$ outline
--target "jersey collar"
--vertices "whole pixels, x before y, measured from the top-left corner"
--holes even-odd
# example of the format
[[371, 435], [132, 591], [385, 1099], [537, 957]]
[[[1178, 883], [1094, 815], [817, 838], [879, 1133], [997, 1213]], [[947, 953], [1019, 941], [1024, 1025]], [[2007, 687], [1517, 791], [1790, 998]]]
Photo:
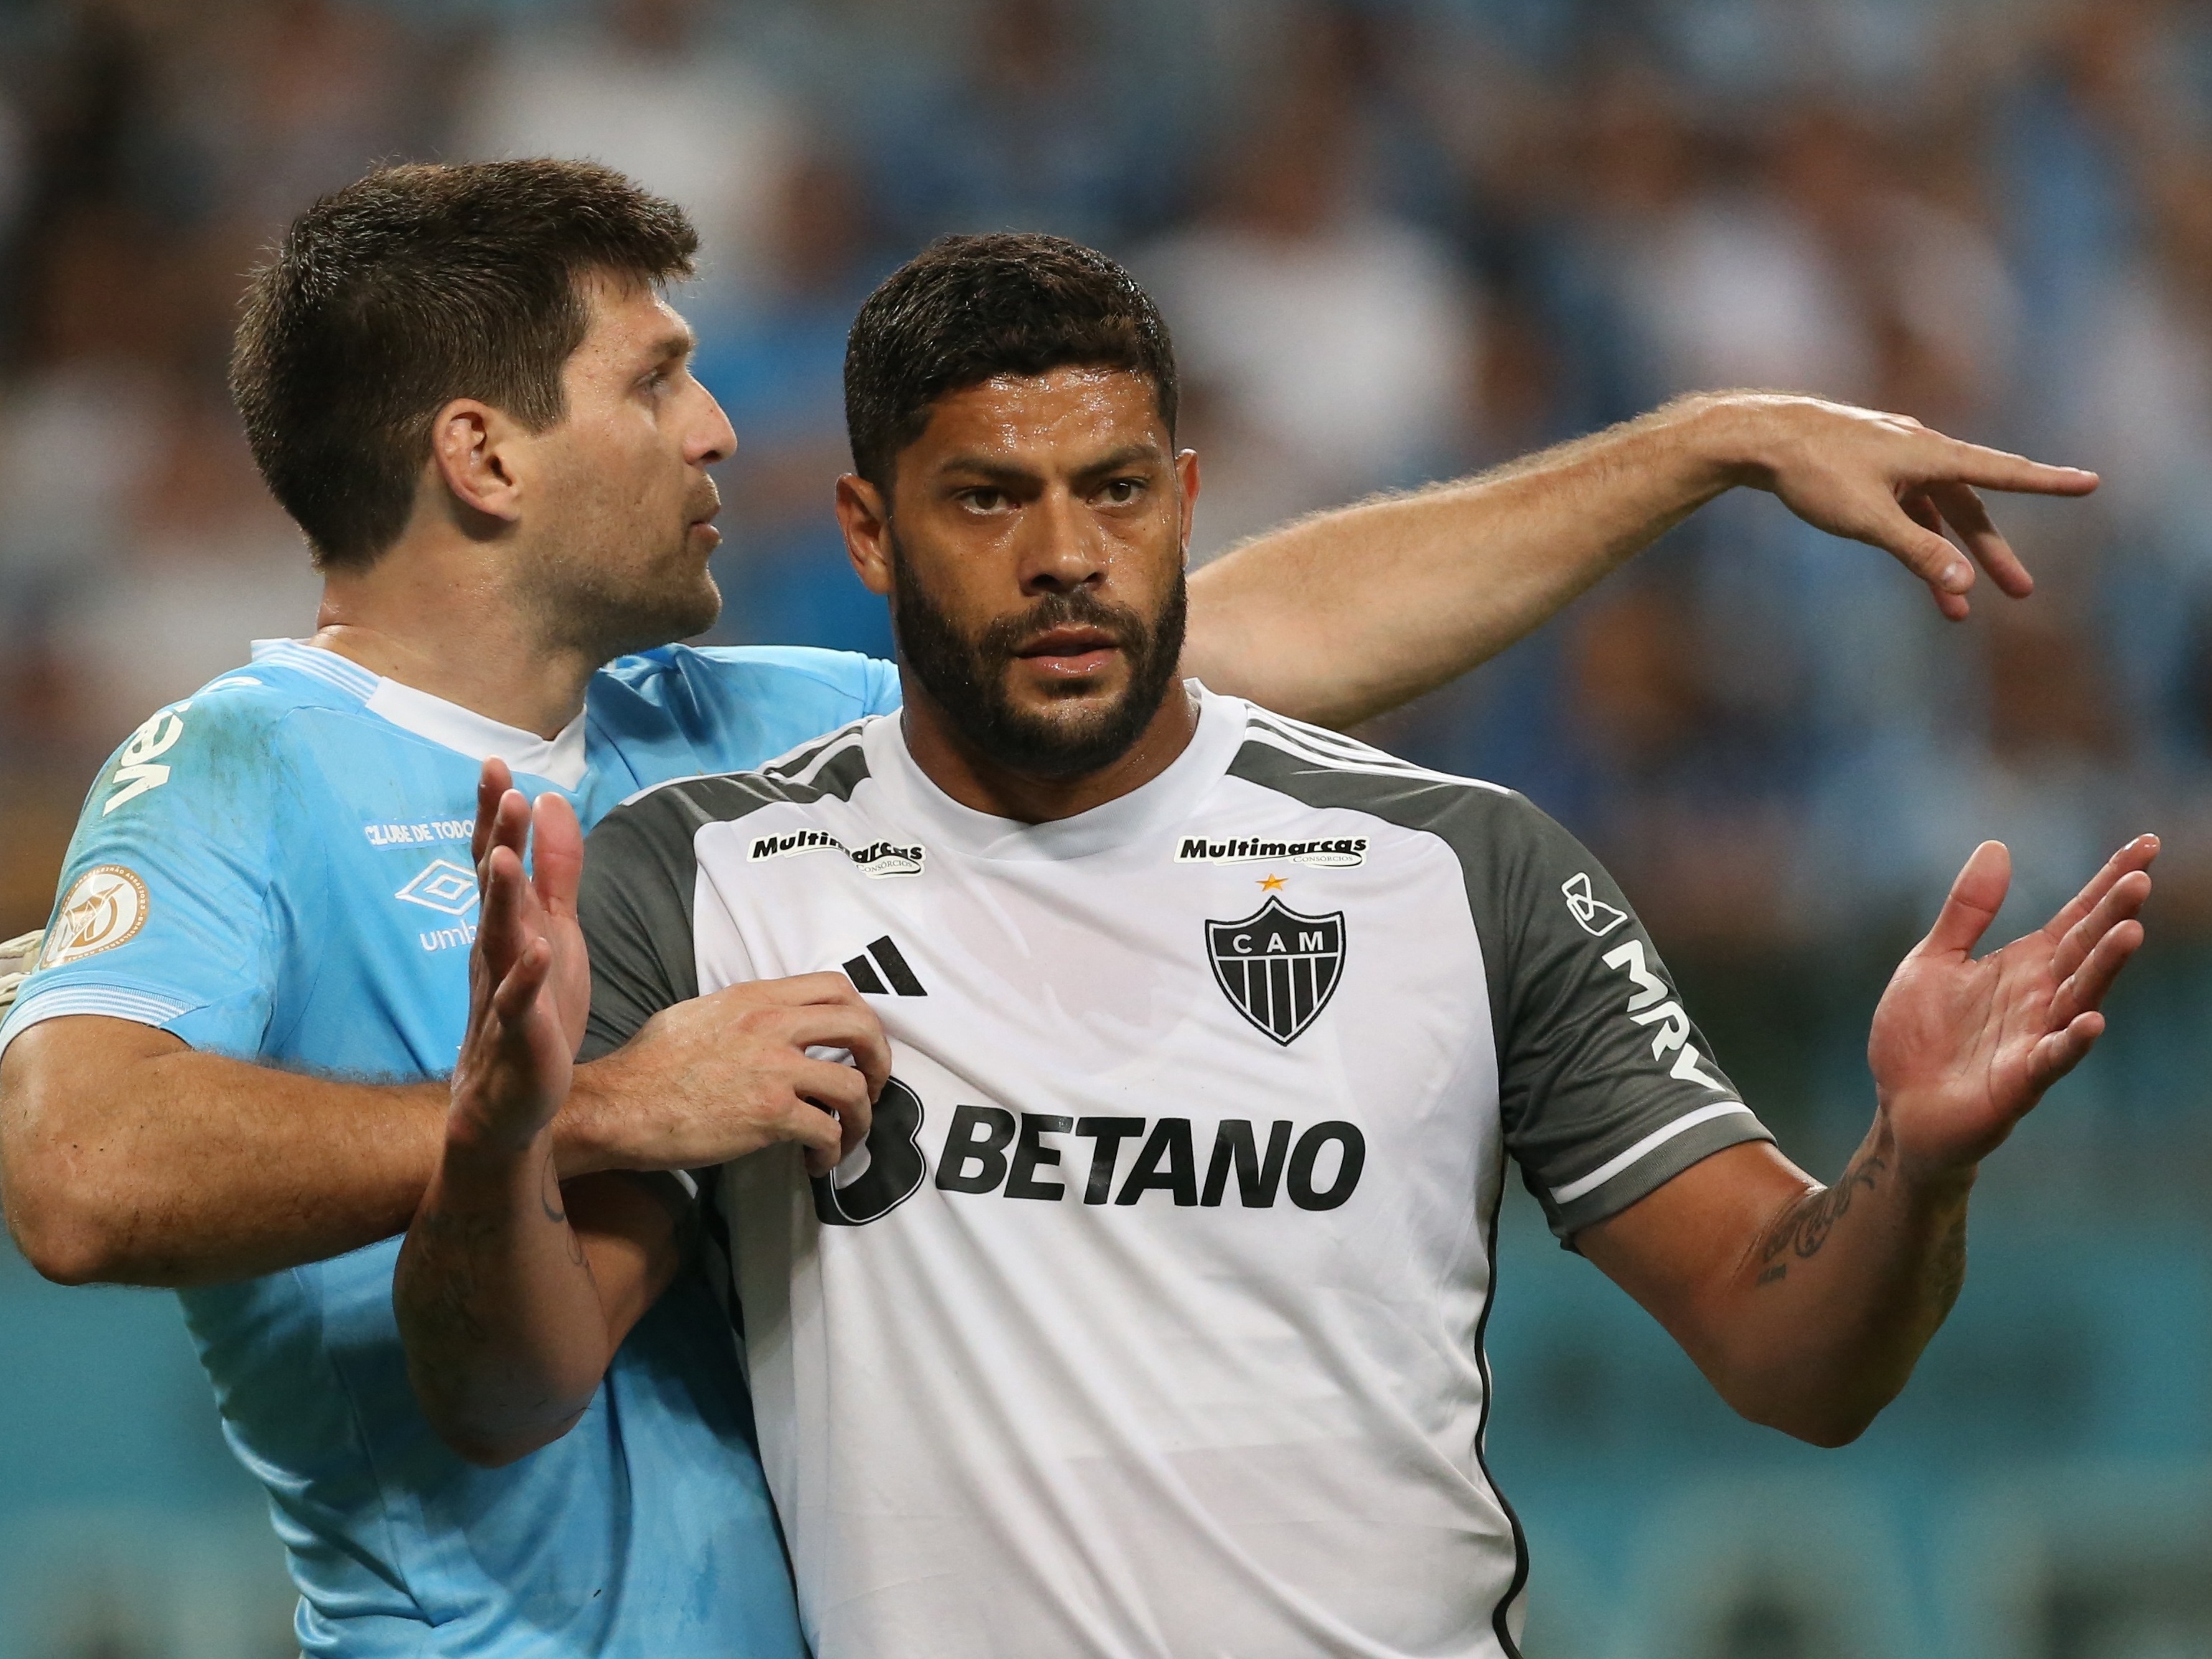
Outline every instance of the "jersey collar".
[[253, 661], [299, 670], [361, 697], [367, 709], [396, 726], [477, 761], [501, 758], [515, 772], [542, 778], [571, 792], [581, 785], [586, 769], [585, 715], [581, 712], [551, 739], [497, 722], [464, 707], [374, 673], [334, 653], [297, 640], [253, 641]]
[[1200, 701], [1197, 728], [1188, 747], [1164, 772], [1138, 789], [1073, 817], [1033, 825], [974, 811], [947, 796], [915, 763], [906, 742], [902, 716], [889, 715], [870, 722], [863, 738], [870, 775], [883, 785], [902, 832], [923, 835], [935, 846], [985, 859], [1060, 860], [1125, 848], [1159, 825], [1180, 823], [1232, 762], [1243, 733], [1245, 707], [1239, 700], [1213, 694], [1193, 679], [1184, 683]]

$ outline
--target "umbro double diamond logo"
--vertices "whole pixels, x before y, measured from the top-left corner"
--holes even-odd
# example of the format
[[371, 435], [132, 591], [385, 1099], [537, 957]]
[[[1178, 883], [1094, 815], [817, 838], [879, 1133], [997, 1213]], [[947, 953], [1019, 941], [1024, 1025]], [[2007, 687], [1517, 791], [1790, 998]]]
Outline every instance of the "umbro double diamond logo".
[[890, 937], [886, 935], [872, 943], [863, 953], [842, 963], [843, 970], [859, 991], [865, 994], [896, 994], [904, 997], [927, 996], [925, 988]]

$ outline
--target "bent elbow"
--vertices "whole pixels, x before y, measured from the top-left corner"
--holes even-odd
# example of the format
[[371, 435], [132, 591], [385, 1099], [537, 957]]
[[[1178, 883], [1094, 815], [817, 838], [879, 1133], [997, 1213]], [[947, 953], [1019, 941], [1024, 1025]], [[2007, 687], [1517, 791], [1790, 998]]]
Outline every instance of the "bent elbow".
[[1825, 1449], [1837, 1449], [1857, 1441], [1871, 1425], [1876, 1413], [1869, 1413], [1816, 1419], [1800, 1425], [1776, 1425], [1784, 1431], [1802, 1441]]
[[1838, 1449], [1860, 1439], [1894, 1395], [1886, 1395], [1877, 1399], [1807, 1401], [1731, 1402], [1744, 1418], [1823, 1449]]
[[535, 1445], [501, 1442], [456, 1434], [442, 1434], [441, 1437], [453, 1452], [464, 1461], [476, 1468], [489, 1470], [507, 1467], [538, 1448]]
[[554, 1425], [497, 1432], [483, 1432], [471, 1426], [454, 1424], [434, 1423], [441, 1440], [461, 1459], [477, 1468], [493, 1469], [507, 1467], [564, 1437], [584, 1415], [580, 1411]]
[[65, 1181], [32, 1170], [20, 1178], [12, 1173], [0, 1186], [0, 1207], [3, 1207], [9, 1231], [23, 1256], [43, 1278], [60, 1285], [75, 1286], [113, 1280], [119, 1277], [125, 1259], [117, 1230], [92, 1207], [70, 1192]]

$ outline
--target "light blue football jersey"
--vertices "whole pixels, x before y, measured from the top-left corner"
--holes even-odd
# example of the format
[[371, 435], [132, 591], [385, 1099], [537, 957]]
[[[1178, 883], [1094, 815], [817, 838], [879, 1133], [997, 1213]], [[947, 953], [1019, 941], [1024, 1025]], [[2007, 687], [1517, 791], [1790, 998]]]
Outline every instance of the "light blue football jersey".
[[[500, 755], [526, 793], [567, 792], [587, 829], [627, 794], [674, 777], [752, 767], [858, 716], [897, 706], [896, 670], [860, 656], [793, 648], [663, 649], [617, 661], [592, 681], [584, 714], [551, 742], [506, 727], [296, 641], [258, 644], [252, 662], [149, 718], [98, 777], [70, 849], [48, 943], [0, 1038], [55, 1015], [97, 1013], [159, 1026], [202, 1050], [365, 1080], [415, 1080], [448, 1073], [465, 1029], [477, 896], [469, 847], [480, 761]], [[585, 1419], [562, 1439], [498, 1471], [471, 1468], [437, 1440], [410, 1394], [391, 1302], [397, 1239], [245, 1283], [179, 1293], [236, 1455], [264, 1485], [300, 1589], [299, 1640], [310, 1655], [664, 1658], [802, 1654], [786, 1561], [760, 1473], [728, 1329], [702, 1279], [680, 1279], [624, 1343]]]

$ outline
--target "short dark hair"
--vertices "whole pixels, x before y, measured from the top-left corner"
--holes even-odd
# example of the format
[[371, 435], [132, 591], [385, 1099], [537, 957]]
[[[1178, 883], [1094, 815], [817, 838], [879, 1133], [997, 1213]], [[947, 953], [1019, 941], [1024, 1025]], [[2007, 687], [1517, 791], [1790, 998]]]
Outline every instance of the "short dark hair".
[[847, 422], [855, 471], [889, 495], [896, 455], [921, 435], [937, 398], [1002, 374], [1033, 376], [1070, 364], [1120, 368], [1148, 377], [1170, 440], [1175, 433], [1178, 396], [1176, 370], [1170, 331], [1152, 299], [1121, 265], [1101, 252], [1062, 238], [1037, 233], [942, 236], [883, 282], [862, 305], [848, 337], [844, 371]]
[[453, 166], [409, 165], [382, 168], [319, 201], [295, 222], [252, 280], [234, 348], [230, 386], [256, 460], [272, 494], [304, 530], [319, 568], [366, 568], [400, 537], [411, 512], [436, 410], [457, 397], [479, 398], [537, 431], [557, 423], [565, 411], [561, 369], [585, 337], [590, 317], [579, 283], [593, 271], [654, 284], [690, 274], [699, 239], [683, 210], [595, 162], [535, 159]]

